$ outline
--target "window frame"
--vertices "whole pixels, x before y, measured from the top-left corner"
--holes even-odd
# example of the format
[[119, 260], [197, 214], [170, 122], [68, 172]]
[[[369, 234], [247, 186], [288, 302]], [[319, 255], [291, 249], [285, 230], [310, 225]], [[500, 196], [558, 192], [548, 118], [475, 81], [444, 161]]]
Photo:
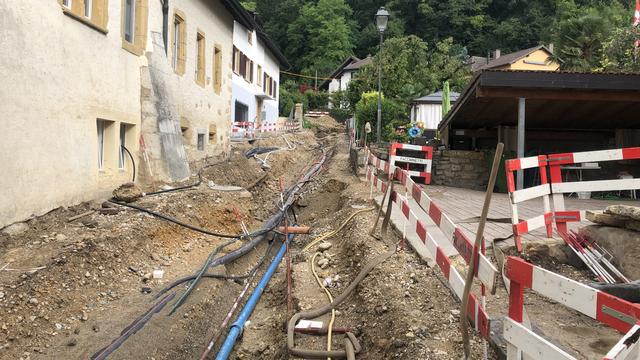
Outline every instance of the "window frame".
[[127, 40], [126, 36], [127, 18], [126, 14], [127, 10], [127, 0], [121, 0], [121, 19], [120, 23], [122, 43], [122, 48], [138, 56], [142, 56], [146, 48], [148, 24], [148, 0], [131, 0], [132, 7], [131, 22], [131, 41]]
[[257, 67], [256, 85], [259, 87], [262, 87], [263, 82], [262, 78], [263, 74], [262, 76], [263, 71], [262, 70], [262, 66], [258, 64]]
[[212, 75], [213, 79], [212, 84], [214, 91], [217, 95], [220, 95], [222, 87], [222, 50], [220, 45], [216, 43], [213, 48], [212, 71]]
[[173, 20], [173, 31], [171, 32], [172, 60], [172, 66], [176, 74], [180, 75], [184, 75], [186, 71], [187, 45], [187, 19], [184, 13], [178, 9], [174, 9]]
[[201, 30], [199, 28], [196, 32], [196, 56], [195, 77], [195, 81], [199, 86], [204, 87], [206, 80], [206, 42], [205, 33]]
[[[108, 21], [108, 9], [109, 5], [108, 0], [58, 0], [58, 2], [64, 15], [66, 15], [104, 34], [108, 33], [107, 25]], [[87, 14], [86, 3], [90, 4], [88, 13]]]

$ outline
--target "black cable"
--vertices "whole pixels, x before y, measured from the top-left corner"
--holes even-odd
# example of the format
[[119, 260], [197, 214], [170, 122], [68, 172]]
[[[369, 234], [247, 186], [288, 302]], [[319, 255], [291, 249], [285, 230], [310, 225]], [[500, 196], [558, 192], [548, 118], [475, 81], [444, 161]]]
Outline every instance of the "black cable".
[[136, 174], [136, 168], [135, 161], [131, 153], [125, 146], [121, 144], [121, 147], [126, 151], [130, 158], [132, 162], [133, 173], [133, 177], [132, 182], [135, 182]]
[[[276, 242], [272, 239], [269, 243], [264, 255], [261, 258], [254, 266], [253, 268], [243, 275], [234, 275], [214, 274], [204, 273], [201, 278], [209, 278], [231, 280], [240, 280], [245, 279], [251, 276], [264, 262], [268, 256], [275, 243]], [[191, 275], [176, 280], [172, 283], [168, 285], [158, 292], [153, 298], [156, 299], [172, 289], [177, 286], [185, 282], [195, 279], [197, 275]]]
[[179, 220], [169, 216], [158, 213], [152, 210], [147, 209], [139, 206], [128, 203], [121, 202], [114, 199], [110, 199], [109, 202], [119, 205], [135, 209], [152, 215], [162, 219], [176, 224], [185, 227], [194, 231], [214, 236], [225, 238], [237, 238], [244, 237], [244, 235], [229, 234], [225, 234], [207, 230], [185, 223]]

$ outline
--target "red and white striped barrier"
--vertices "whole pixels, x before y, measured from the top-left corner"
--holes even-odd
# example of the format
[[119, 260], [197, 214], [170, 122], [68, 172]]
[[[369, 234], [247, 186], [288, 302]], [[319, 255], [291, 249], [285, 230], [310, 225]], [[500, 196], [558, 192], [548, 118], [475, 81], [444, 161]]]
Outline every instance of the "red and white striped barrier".
[[[510, 280], [509, 315], [504, 324], [504, 337], [508, 344], [507, 349], [507, 359], [521, 359], [524, 354], [537, 359], [575, 359], [571, 355], [521, 325], [523, 318], [525, 289], [530, 289], [552, 300], [568, 307], [619, 331], [625, 333], [631, 330], [637, 324], [640, 317], [640, 306], [621, 299], [529, 263], [518, 257], [508, 256], [506, 264], [505, 273]], [[617, 359], [626, 359], [622, 357]]]
[[273, 122], [262, 122], [260, 128], [260, 132], [275, 132], [278, 130], [277, 127], [277, 123]]
[[428, 215], [437, 226], [447, 240], [451, 243], [468, 265], [473, 255], [477, 256], [475, 264], [474, 274], [488, 289], [491, 293], [495, 293], [495, 287], [498, 271], [488, 258], [475, 248], [475, 244], [471, 241], [464, 231], [452, 221], [430, 197], [424, 192], [420, 186], [413, 181], [406, 171], [396, 168], [395, 171], [395, 178], [404, 186], [408, 193]]
[[254, 135], [254, 129], [255, 123], [246, 121], [247, 122], [234, 122], [232, 125], [232, 137], [245, 137], [252, 138]]
[[[531, 157], [507, 160], [505, 163], [507, 182], [507, 186], [512, 210], [512, 223], [516, 246], [518, 251], [522, 251], [522, 243], [521, 236], [537, 228], [546, 227], [547, 237], [552, 238], [552, 225], [553, 215], [550, 206], [550, 201], [549, 197], [551, 190], [547, 180], [547, 157], [543, 155]], [[514, 175], [516, 171], [534, 168], [539, 168], [540, 185], [525, 189], [516, 190]], [[534, 198], [542, 198], [543, 202], [544, 213], [531, 219], [520, 221], [517, 204]]]
[[640, 325], [637, 324], [629, 330], [625, 335], [605, 356], [603, 360], [635, 360], [640, 359]]
[[592, 162], [602, 162], [640, 159], [640, 147], [635, 148], [627, 148], [608, 150], [554, 154], [547, 157], [550, 170], [551, 184], [551, 191], [553, 195], [553, 202], [554, 206], [556, 227], [559, 232], [567, 232], [567, 222], [580, 221], [585, 219], [585, 211], [572, 210], [566, 211], [563, 194], [577, 192], [611, 191], [635, 190], [640, 189], [640, 179], [624, 179], [585, 181], [563, 182], [562, 175], [562, 166]]
[[[431, 175], [433, 152], [433, 148], [428, 146], [423, 146], [398, 143], [392, 143], [389, 150], [389, 161], [393, 166], [402, 167], [396, 163], [404, 163], [406, 168], [410, 164], [418, 164], [424, 167], [424, 171], [417, 171], [405, 169], [411, 177], [420, 177], [424, 178], [425, 184], [430, 184], [431, 179]], [[425, 156], [421, 158], [396, 155], [398, 149], [418, 151], [422, 152]]]
[[[394, 166], [389, 162], [379, 159], [366, 149], [367, 178], [372, 187], [382, 192], [386, 191], [389, 183], [380, 179], [374, 172], [380, 171], [390, 181], [394, 179], [400, 181], [411, 196], [423, 209], [459, 252], [468, 264], [472, 256], [476, 256], [476, 266], [473, 273], [479, 280], [493, 292], [497, 276], [497, 270], [485, 256], [479, 252], [460, 228], [455, 225], [411, 178], [408, 172]], [[395, 191], [391, 195], [391, 199], [402, 214], [405, 220], [405, 230], [414, 233], [425, 247], [429, 256], [435, 260], [457, 298], [461, 300], [463, 293], [465, 280], [452, 264], [449, 258], [427, 230], [427, 226], [411, 208], [408, 198]], [[468, 317], [475, 327], [485, 339], [489, 339], [489, 319], [485, 309], [474, 294], [469, 294]]]
[[292, 131], [299, 130], [301, 126], [300, 127], [300, 122], [295, 120], [291, 120], [293, 121], [287, 121], [284, 123], [284, 127], [283, 130], [286, 131]]
[[[416, 216], [415, 212], [411, 210], [408, 199], [394, 191], [391, 195], [391, 199], [403, 215], [408, 221], [408, 229], [415, 232], [426, 247], [429, 253], [436, 262], [439, 268], [446, 279], [457, 298], [461, 301], [463, 294], [465, 281], [441, 247], [439, 247], [433, 237], [428, 233], [426, 224]], [[490, 327], [488, 314], [474, 294], [469, 294], [468, 312], [468, 317], [476, 329], [484, 339], [490, 340]]]

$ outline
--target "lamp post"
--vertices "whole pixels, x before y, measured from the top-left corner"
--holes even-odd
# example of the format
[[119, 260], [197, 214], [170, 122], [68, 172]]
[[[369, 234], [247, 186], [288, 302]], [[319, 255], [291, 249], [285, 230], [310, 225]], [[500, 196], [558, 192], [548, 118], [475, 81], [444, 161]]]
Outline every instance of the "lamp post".
[[377, 142], [380, 143], [381, 141], [381, 91], [382, 65], [382, 57], [383, 35], [385, 30], [386, 30], [389, 17], [389, 13], [384, 7], [380, 7], [375, 16], [376, 25], [379, 31], [380, 35], [380, 45], [378, 57], [378, 92], [377, 115], [376, 132], [377, 138]]

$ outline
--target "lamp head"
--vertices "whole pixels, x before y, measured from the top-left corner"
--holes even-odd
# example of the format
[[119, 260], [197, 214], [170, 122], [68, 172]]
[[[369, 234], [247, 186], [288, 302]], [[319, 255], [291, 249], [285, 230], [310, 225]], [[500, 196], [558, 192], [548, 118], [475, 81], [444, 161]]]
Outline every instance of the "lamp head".
[[386, 30], [388, 21], [390, 15], [388, 11], [383, 7], [380, 7], [375, 16], [376, 24], [377, 27], [380, 32], [384, 32]]

